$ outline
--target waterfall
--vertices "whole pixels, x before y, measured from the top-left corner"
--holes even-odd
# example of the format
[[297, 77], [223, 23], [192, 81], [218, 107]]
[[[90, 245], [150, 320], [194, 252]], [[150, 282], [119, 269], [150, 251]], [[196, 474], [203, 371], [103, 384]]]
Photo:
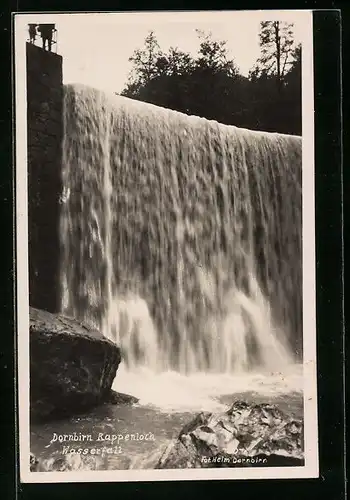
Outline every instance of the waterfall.
[[101, 329], [105, 335], [120, 344], [126, 365], [131, 369], [143, 365], [155, 371], [176, 370], [183, 373], [196, 372], [233, 373], [258, 368], [273, 370], [292, 362], [301, 350], [302, 327], [301, 162], [301, 138], [241, 129], [102, 92], [83, 86], [65, 86], [63, 160], [63, 183], [65, 194], [61, 217], [61, 255], [62, 311]]

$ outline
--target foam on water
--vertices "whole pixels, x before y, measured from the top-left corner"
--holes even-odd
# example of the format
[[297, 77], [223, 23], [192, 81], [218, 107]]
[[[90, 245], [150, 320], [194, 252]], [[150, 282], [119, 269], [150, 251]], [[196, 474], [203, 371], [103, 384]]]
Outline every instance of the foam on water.
[[157, 374], [146, 368], [142, 368], [129, 372], [124, 365], [120, 367], [113, 386], [114, 390], [131, 394], [139, 398], [140, 405], [151, 405], [163, 411], [171, 412], [196, 411], [220, 411], [226, 409], [226, 405], [219, 401], [220, 396], [229, 395], [232, 401], [237, 394], [257, 394], [272, 401], [282, 395], [302, 394], [303, 384], [302, 365], [291, 365], [282, 372], [245, 372], [230, 374], [215, 374], [199, 373], [186, 376], [177, 372], [171, 371]]

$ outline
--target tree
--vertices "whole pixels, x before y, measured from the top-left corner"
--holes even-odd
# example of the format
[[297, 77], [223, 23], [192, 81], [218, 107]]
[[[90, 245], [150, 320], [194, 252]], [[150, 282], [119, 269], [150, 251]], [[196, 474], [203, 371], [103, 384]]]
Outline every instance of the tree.
[[279, 21], [266, 21], [261, 23], [259, 36], [261, 53], [256, 64], [249, 73], [249, 79], [251, 83], [251, 104], [256, 120], [257, 128], [268, 131], [295, 134], [301, 134], [301, 46], [296, 47], [293, 35], [293, 24]]
[[237, 68], [233, 60], [228, 58], [227, 45], [227, 41], [214, 40], [211, 32], [207, 33], [197, 29], [196, 31], [200, 41], [199, 56], [196, 61], [196, 66], [200, 68], [204, 68], [212, 70], [214, 73], [220, 71], [230, 76], [235, 76], [238, 72]]
[[145, 46], [141, 49], [136, 49], [133, 54], [128, 60], [134, 64], [130, 75], [129, 76], [129, 85], [142, 85], [153, 78], [159, 71], [159, 67], [157, 65], [158, 60], [163, 56], [154, 33], [152, 30], [147, 36], [145, 40]]
[[293, 56], [294, 60], [289, 71], [285, 77], [285, 108], [288, 109], [288, 117], [290, 125], [297, 134], [301, 135], [302, 131], [302, 111], [301, 107], [302, 91], [302, 49], [300, 44], [295, 48]]
[[143, 48], [135, 50], [133, 54], [129, 59], [133, 64], [126, 88], [122, 91], [122, 95], [167, 107], [190, 114], [196, 114], [212, 119], [217, 119], [227, 123], [227, 98], [234, 78], [238, 77], [238, 71], [233, 60], [229, 58], [225, 41], [214, 40], [211, 33], [207, 33], [197, 30], [197, 34], [200, 40], [197, 58], [177, 48], [171, 47], [167, 53], [161, 51], [153, 31], [148, 35]]
[[254, 69], [251, 73], [251, 76], [256, 77], [263, 75], [274, 75], [279, 89], [283, 87], [285, 77], [293, 62], [295, 51], [295, 45], [293, 33], [294, 24], [290, 23], [278, 21], [263, 21], [260, 25], [260, 31], [259, 35], [261, 54]]
[[302, 55], [302, 50], [301, 43], [294, 48], [292, 56], [293, 61], [292, 61], [289, 72], [285, 75], [285, 81], [287, 85], [291, 85], [295, 84], [301, 87], [301, 77]]
[[190, 54], [187, 53], [180, 50], [176, 47], [170, 47], [168, 54], [164, 54], [158, 58], [157, 63], [157, 67], [159, 71], [159, 74], [174, 75], [182, 75], [190, 72], [193, 66], [193, 60]]
[[[196, 115], [230, 125], [258, 130], [296, 134], [301, 134], [301, 65], [300, 50], [285, 39], [286, 26], [278, 25], [279, 40], [278, 51], [268, 36], [266, 22], [260, 34], [264, 43], [262, 54], [248, 78], [240, 75], [233, 58], [229, 56], [225, 40], [215, 40], [211, 34], [196, 30], [200, 41], [198, 52], [195, 56], [172, 46], [167, 52], [162, 51], [153, 32], [148, 35], [143, 48], [135, 50], [129, 60], [133, 63], [127, 84], [121, 94], [128, 97], [192, 115]], [[283, 93], [275, 82], [279, 79], [283, 84]], [[277, 52], [281, 63], [277, 63]]]

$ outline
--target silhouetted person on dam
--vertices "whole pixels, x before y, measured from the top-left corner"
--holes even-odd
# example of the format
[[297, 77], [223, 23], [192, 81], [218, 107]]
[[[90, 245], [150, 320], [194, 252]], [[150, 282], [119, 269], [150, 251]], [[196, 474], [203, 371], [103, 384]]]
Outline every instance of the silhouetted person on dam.
[[41, 35], [42, 39], [43, 49], [47, 48], [46, 47], [46, 43], [47, 41], [48, 51], [51, 51], [52, 44], [53, 34], [55, 30], [55, 24], [39, 24], [38, 31]]
[[34, 44], [36, 39], [37, 31], [37, 24], [30, 24], [28, 25], [29, 39], [30, 43]]

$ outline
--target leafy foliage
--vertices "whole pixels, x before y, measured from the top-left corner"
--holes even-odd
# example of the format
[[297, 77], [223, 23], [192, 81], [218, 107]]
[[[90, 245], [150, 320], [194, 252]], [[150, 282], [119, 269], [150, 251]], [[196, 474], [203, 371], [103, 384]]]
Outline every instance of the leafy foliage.
[[211, 34], [196, 30], [200, 44], [196, 57], [173, 46], [166, 52], [162, 51], [153, 32], [146, 37], [144, 47], [136, 50], [129, 59], [133, 64], [127, 84], [122, 95], [186, 113], [200, 116], [227, 124], [253, 129], [295, 134], [301, 134], [301, 47], [295, 47], [291, 24], [268, 21], [261, 23], [260, 38], [261, 55], [248, 77], [241, 75], [234, 60], [228, 56], [227, 41], [215, 40]]
[[280, 91], [283, 85], [285, 77], [293, 63], [295, 48], [295, 44], [293, 34], [293, 24], [279, 21], [265, 21], [261, 23], [261, 27], [259, 35], [261, 51], [261, 55], [258, 60], [251, 74], [254, 77], [265, 75], [274, 75]]

